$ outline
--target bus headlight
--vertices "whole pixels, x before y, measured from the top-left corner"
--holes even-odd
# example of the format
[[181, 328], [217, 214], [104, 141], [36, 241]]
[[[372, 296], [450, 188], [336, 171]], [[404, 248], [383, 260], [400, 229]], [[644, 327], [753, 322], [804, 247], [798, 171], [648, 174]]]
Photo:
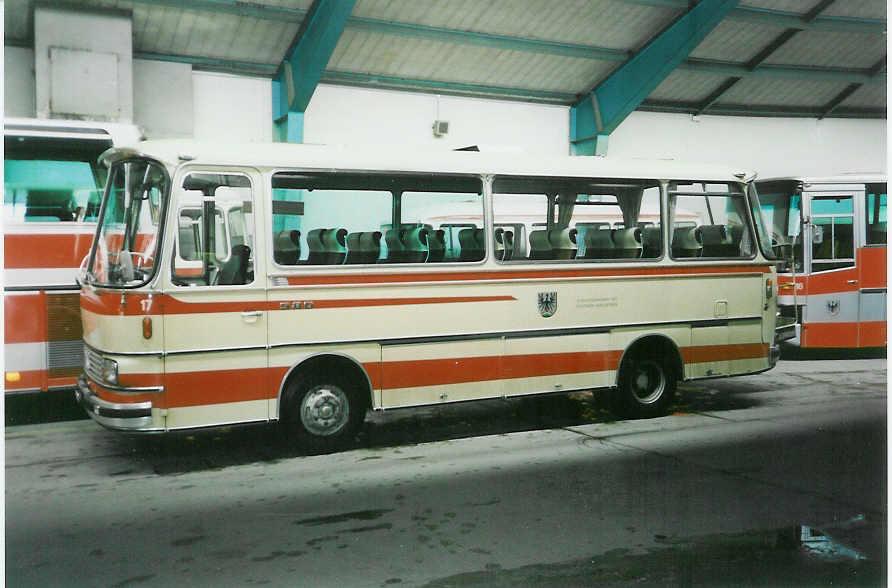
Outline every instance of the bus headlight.
[[113, 384], [118, 384], [118, 366], [115, 360], [104, 358], [102, 364], [101, 376], [104, 381]]

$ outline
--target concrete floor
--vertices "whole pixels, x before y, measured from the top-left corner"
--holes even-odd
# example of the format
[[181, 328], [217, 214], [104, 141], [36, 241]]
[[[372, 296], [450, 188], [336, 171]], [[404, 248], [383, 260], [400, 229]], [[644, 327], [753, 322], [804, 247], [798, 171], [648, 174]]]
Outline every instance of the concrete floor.
[[[264, 584], [292, 586], [741, 585], [878, 585], [886, 579], [886, 360], [784, 362], [763, 375], [688, 383], [681, 388], [675, 415], [650, 420], [616, 421], [583, 395], [543, 402], [500, 401], [373, 414], [355, 448], [337, 454], [308, 456], [282, 446], [273, 428], [254, 427], [158, 438], [121, 437], [87, 420], [6, 427], [6, 583], [11, 586], [81, 585], [102, 586], [208, 586]], [[794, 539], [804, 526], [817, 528], [846, 548], [813, 548]]]

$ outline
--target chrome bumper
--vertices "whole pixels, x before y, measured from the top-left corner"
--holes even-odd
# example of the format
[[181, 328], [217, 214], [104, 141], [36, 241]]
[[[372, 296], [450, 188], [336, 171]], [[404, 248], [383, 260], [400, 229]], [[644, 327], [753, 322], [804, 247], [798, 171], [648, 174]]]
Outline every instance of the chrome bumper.
[[75, 394], [77, 402], [94, 421], [109, 429], [121, 431], [136, 431], [143, 432], [160, 431], [161, 429], [154, 426], [154, 421], [152, 415], [152, 405], [151, 401], [121, 404], [109, 402], [98, 397], [91, 388], [84, 374], [78, 378]]

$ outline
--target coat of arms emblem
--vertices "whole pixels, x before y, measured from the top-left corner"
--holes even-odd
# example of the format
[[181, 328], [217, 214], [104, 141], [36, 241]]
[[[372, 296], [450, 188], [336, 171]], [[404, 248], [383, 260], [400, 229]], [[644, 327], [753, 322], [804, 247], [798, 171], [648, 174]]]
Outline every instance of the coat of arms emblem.
[[540, 292], [538, 295], [538, 309], [540, 313], [544, 318], [548, 318], [554, 315], [557, 310], [557, 292]]

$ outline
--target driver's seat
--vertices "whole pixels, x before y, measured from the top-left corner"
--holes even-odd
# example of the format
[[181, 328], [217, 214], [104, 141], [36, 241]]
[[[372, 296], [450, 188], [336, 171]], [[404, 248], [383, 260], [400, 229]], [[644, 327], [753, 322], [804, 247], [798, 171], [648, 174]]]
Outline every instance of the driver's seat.
[[232, 247], [230, 258], [224, 264], [219, 271], [215, 283], [217, 285], [244, 285], [247, 281], [250, 251], [250, 247], [240, 244]]

